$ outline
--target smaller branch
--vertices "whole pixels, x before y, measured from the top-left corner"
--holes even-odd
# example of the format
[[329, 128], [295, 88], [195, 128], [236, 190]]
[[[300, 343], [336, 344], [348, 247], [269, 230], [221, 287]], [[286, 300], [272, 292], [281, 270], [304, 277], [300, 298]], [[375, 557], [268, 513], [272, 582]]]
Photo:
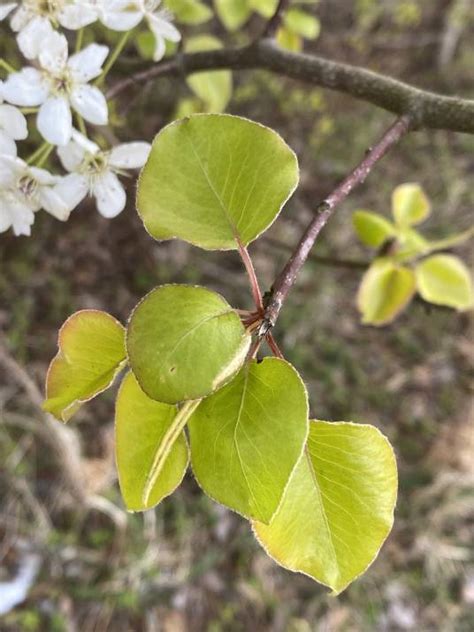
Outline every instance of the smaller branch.
[[406, 115], [397, 119], [381, 138], [367, 153], [365, 157], [352, 171], [317, 208], [315, 216], [306, 229], [295, 250], [273, 285], [271, 294], [266, 306], [263, 324], [263, 331], [267, 330], [274, 326], [284, 302], [301, 268], [305, 262], [318, 236], [336, 207], [346, 198], [355, 187], [364, 182], [377, 162], [410, 130], [412, 123], [412, 118]]
[[261, 35], [260, 39], [267, 38], [273, 38], [275, 35], [282, 20], [283, 15], [287, 8], [290, 0], [278, 0], [277, 6], [273, 15], [267, 23]]
[[[371, 262], [369, 260], [347, 259], [341, 259], [334, 257], [328, 257], [310, 253], [308, 256], [308, 260], [315, 262], [315, 263], [331, 267], [344, 268], [355, 270], [364, 270], [369, 267]], [[289, 244], [274, 238], [264, 236], [261, 244], [265, 244], [287, 251], [292, 250], [292, 248]]]
[[246, 269], [249, 278], [252, 294], [256, 308], [259, 314], [263, 314], [264, 310], [263, 300], [261, 291], [252, 260], [246, 247], [238, 240], [238, 245], [239, 253]]

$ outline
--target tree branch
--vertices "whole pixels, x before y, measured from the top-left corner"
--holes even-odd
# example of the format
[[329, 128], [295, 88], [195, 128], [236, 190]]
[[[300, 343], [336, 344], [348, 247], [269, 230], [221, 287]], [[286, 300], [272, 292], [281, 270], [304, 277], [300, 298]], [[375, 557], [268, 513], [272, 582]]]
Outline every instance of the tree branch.
[[260, 327], [260, 332], [266, 332], [275, 325], [278, 315], [287, 296], [296, 279], [298, 273], [305, 262], [319, 234], [336, 207], [346, 198], [355, 187], [364, 182], [374, 166], [412, 127], [412, 118], [406, 115], [397, 119], [381, 138], [367, 153], [365, 157], [355, 168], [316, 209], [315, 216], [309, 224], [290, 258], [273, 285], [270, 295], [266, 303], [264, 318]]
[[184, 54], [162, 62], [149, 69], [132, 75], [114, 85], [107, 93], [107, 98], [112, 98], [134, 86], [148, 82], [163, 76], [180, 76], [203, 70], [224, 69], [240, 70], [251, 69], [263, 69], [322, 87], [348, 94], [358, 99], [375, 105], [400, 116], [408, 114], [412, 117], [414, 127], [441, 129], [474, 134], [474, 100], [444, 96], [420, 89], [387, 76], [382, 75], [363, 68], [329, 60], [322, 57], [281, 50], [272, 40], [264, 39], [245, 47]]
[[279, 0], [273, 15], [267, 23], [262, 33], [261, 38], [270, 38], [274, 37], [280, 25], [283, 15], [287, 8], [290, 0]]

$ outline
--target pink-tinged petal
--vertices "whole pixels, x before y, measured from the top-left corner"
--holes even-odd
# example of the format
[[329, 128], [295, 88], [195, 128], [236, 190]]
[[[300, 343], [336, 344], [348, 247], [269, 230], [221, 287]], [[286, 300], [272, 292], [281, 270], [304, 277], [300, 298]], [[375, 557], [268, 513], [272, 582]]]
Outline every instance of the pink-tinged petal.
[[96, 21], [98, 16], [98, 9], [90, 4], [89, 5], [83, 0], [82, 2], [78, 2], [74, 4], [68, 4], [62, 9], [58, 15], [58, 20], [61, 25], [67, 29], [76, 30], [84, 27]]
[[23, 54], [27, 59], [36, 59], [40, 54], [49, 41], [54, 32], [48, 19], [40, 16], [36, 16], [28, 22], [26, 26], [21, 29], [17, 37], [18, 46]]
[[104, 95], [97, 87], [84, 84], [80, 84], [74, 88], [70, 96], [72, 107], [87, 121], [96, 125], [105, 125], [108, 121], [108, 113], [107, 102]]
[[68, 44], [65, 36], [57, 32], [52, 32], [47, 39], [43, 43], [39, 55], [39, 62], [42, 68], [48, 71], [51, 75], [56, 76], [60, 75], [65, 68], [68, 57]]
[[32, 107], [40, 105], [47, 99], [49, 92], [49, 86], [39, 71], [33, 68], [27, 67], [20, 71], [9, 75], [4, 83], [2, 92], [5, 100], [15, 105], [27, 107]]
[[87, 195], [89, 191], [88, 179], [84, 175], [75, 173], [62, 177], [60, 180], [54, 187], [54, 192], [62, 199], [69, 210], [74, 209]]
[[126, 202], [126, 196], [124, 188], [115, 174], [107, 170], [102, 176], [98, 177], [94, 184], [93, 190], [93, 194], [96, 199], [98, 212], [104, 217], [111, 218], [116, 216], [124, 209]]
[[26, 119], [22, 112], [15, 107], [7, 104], [2, 104], [0, 107], [0, 129], [11, 138], [17, 140], [22, 140], [26, 138], [28, 134], [27, 124]]
[[67, 144], [71, 138], [72, 130], [72, 117], [70, 107], [68, 101], [63, 97], [50, 97], [40, 108], [37, 119], [37, 124], [38, 130], [45, 140], [52, 144], [61, 146]]
[[12, 157], [16, 157], [17, 151], [16, 145], [13, 139], [7, 135], [0, 128], [0, 156], [4, 155]]
[[68, 64], [74, 79], [81, 83], [85, 83], [100, 75], [102, 70], [102, 66], [108, 54], [109, 50], [107, 46], [100, 45], [93, 43], [88, 46], [79, 52], [70, 57]]
[[130, 143], [120, 144], [111, 150], [109, 158], [109, 165], [116, 168], [123, 169], [133, 169], [140, 168], [145, 164], [152, 146], [145, 142], [132, 142]]
[[0, 21], [6, 18], [12, 10], [16, 7], [18, 3], [16, 2], [12, 2], [2, 5], [4, 6], [0, 6]]

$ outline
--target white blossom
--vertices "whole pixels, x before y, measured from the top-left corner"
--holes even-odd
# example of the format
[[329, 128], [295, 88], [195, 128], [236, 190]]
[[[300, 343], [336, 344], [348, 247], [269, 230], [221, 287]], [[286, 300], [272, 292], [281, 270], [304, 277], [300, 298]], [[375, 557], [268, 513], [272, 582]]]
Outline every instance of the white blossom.
[[26, 119], [22, 113], [14, 106], [3, 103], [2, 90], [3, 92], [3, 82], [0, 81], [0, 155], [7, 155], [15, 157], [17, 155], [16, 140], [22, 140], [26, 138], [28, 134]]
[[55, 185], [61, 180], [60, 176], [55, 176], [43, 169], [30, 166], [19, 158], [3, 155], [0, 159], [0, 232], [4, 232], [11, 226], [16, 235], [29, 235], [34, 221], [34, 214], [42, 208], [58, 219], [64, 221], [69, 217], [71, 208], [55, 189]]
[[165, 40], [176, 42], [180, 41], [181, 37], [180, 33], [171, 22], [171, 14], [165, 10], [157, 10], [162, 0], [101, 0], [100, 5], [100, 19], [109, 29], [120, 31], [126, 31], [132, 29], [145, 19], [155, 38], [155, 49], [153, 59], [158, 62], [164, 55], [165, 51]]
[[79, 29], [96, 21], [98, 14], [97, 4], [95, 0], [23, 0], [23, 2], [10, 2], [0, 8], [0, 20], [4, 19], [15, 9], [11, 19], [12, 29], [18, 33], [18, 42], [21, 52], [29, 59], [37, 58], [45, 40], [51, 31], [51, 24], [58, 24], [68, 29]]
[[68, 58], [68, 49], [66, 37], [54, 31], [43, 43], [39, 56], [40, 69], [28, 67], [9, 75], [3, 86], [3, 97], [12, 104], [22, 106], [40, 106], [37, 119], [38, 130], [47, 141], [55, 145], [66, 145], [72, 137], [72, 120], [71, 107], [90, 123], [104, 126], [108, 121], [107, 103], [105, 97], [97, 87], [89, 85], [88, 82], [100, 75], [104, 61], [108, 53], [108, 47], [94, 43]]
[[126, 169], [136, 169], [142, 167], [146, 161], [151, 147], [150, 143], [142, 142], [134, 142], [121, 144], [108, 151], [101, 151], [99, 147], [75, 131], [74, 138], [68, 145], [58, 148], [58, 154], [64, 167], [70, 174], [64, 177], [55, 188], [56, 192], [72, 206], [79, 204], [88, 194], [95, 198], [99, 213], [106, 218], [112, 218], [116, 216], [124, 209], [126, 202], [126, 192], [116, 174], [126, 175]]

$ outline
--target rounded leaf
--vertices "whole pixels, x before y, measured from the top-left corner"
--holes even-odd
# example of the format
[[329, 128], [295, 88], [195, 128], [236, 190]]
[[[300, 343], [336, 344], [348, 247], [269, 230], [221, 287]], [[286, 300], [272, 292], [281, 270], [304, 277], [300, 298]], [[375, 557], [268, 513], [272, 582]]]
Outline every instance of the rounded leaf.
[[316, 39], [320, 32], [320, 22], [317, 18], [302, 10], [297, 8], [291, 8], [284, 15], [284, 22], [288, 29], [294, 33], [306, 39]]
[[132, 313], [127, 327], [127, 350], [131, 368], [144, 392], [153, 399], [171, 404], [186, 400], [193, 400], [206, 396], [221, 386], [235, 374], [244, 362], [250, 343], [250, 336], [246, 333], [238, 315], [220, 295], [205, 288], [185, 285], [164, 285], [155, 289], [145, 296]]
[[177, 407], [152, 400], [143, 393], [132, 373], [128, 372], [121, 385], [116, 402], [115, 431], [115, 451], [120, 489], [127, 509], [133, 511], [143, 511], [156, 505], [165, 497], [171, 494], [182, 481], [188, 465], [188, 450], [185, 436], [182, 430], [166, 453], [162, 468], [147, 495], [146, 488], [151, 476], [158, 451], [162, 448], [163, 442], [178, 413]]
[[286, 361], [275, 358], [265, 358], [260, 364], [254, 361], [245, 365], [235, 378], [225, 387], [201, 402], [189, 421], [192, 467], [198, 483], [209, 496], [248, 518], [253, 518], [268, 523], [277, 509], [290, 476], [301, 455], [308, 432], [308, 406], [306, 389], [296, 370]]
[[248, 0], [214, 0], [214, 3], [217, 15], [228, 31], [235, 31], [238, 29], [247, 21], [251, 14], [251, 10], [249, 6]]
[[401, 226], [408, 226], [418, 224], [428, 217], [430, 213], [430, 204], [428, 199], [420, 185], [416, 183], [406, 183], [395, 188], [392, 194], [392, 211], [397, 224]]
[[68, 421], [81, 405], [109, 387], [126, 362], [125, 337], [124, 327], [112, 316], [104, 312], [96, 310], [83, 310], [74, 314], [66, 320], [59, 332], [58, 341], [59, 350], [49, 367], [46, 380], [46, 400], [43, 405], [43, 409], [63, 421]]
[[362, 322], [366, 324], [381, 325], [391, 322], [404, 308], [414, 295], [416, 288], [416, 282], [414, 272], [408, 268], [397, 265], [390, 260], [381, 258], [376, 260], [369, 268], [364, 275], [358, 291], [357, 300], [358, 308], [362, 315]]
[[[204, 102], [207, 111], [212, 112], [221, 112], [225, 109], [232, 95], [232, 75], [230, 71], [226, 70], [218, 70], [193, 73], [187, 78], [187, 82], [195, 94]], [[222, 44], [219, 39], [209, 35], [200, 35], [186, 39], [185, 52], [197, 52], [222, 48]]]
[[418, 291], [424, 300], [435, 304], [448, 306], [460, 310], [466, 310], [472, 307], [474, 303], [474, 295], [471, 277], [468, 269], [460, 259], [452, 255], [440, 254], [428, 258], [418, 264], [415, 270]]
[[393, 450], [387, 439], [373, 426], [339, 422], [312, 421], [310, 425], [307, 447], [290, 481], [281, 504], [269, 526], [256, 521], [253, 526], [256, 536], [269, 555], [286, 568], [309, 576], [339, 593], [367, 569], [376, 557], [392, 526], [397, 493], [397, 469]]
[[155, 239], [179, 238], [206, 249], [239, 249], [239, 242], [245, 246], [270, 226], [297, 185], [298, 179], [298, 168], [296, 156], [279, 135], [268, 128], [240, 117], [220, 114], [198, 114], [175, 122], [164, 128], [155, 138], [150, 155], [139, 179], [137, 201], [137, 208], [146, 228]]
[[164, 4], [173, 14], [179, 23], [193, 25], [201, 24], [211, 19], [213, 14], [211, 9], [202, 2], [198, 0], [165, 0]]
[[365, 244], [371, 247], [377, 248], [381, 247], [383, 243], [395, 235], [395, 228], [390, 222], [380, 215], [367, 210], [358, 210], [354, 212], [352, 217], [354, 228], [360, 240]]

